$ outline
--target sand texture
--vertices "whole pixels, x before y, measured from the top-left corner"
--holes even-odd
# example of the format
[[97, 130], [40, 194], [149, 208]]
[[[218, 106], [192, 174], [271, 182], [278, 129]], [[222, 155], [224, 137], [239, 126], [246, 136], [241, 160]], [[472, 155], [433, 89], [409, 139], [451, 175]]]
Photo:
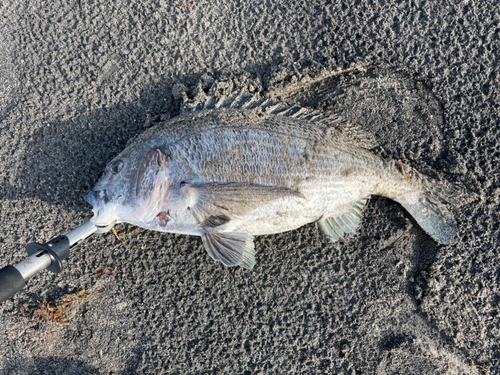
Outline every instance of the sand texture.
[[435, 243], [397, 203], [376, 196], [368, 202], [359, 232], [334, 245], [311, 224], [296, 231], [256, 238], [257, 264], [253, 271], [224, 267], [208, 258], [200, 238], [152, 232], [121, 224], [112, 232], [90, 238], [73, 250], [61, 275], [44, 271], [29, 282], [28, 287], [0, 307], [0, 374], [500, 374], [500, 58], [500, 7], [497, 1], [316, 1], [158, 0], [64, 1], [14, 0], [0, 2], [0, 267], [25, 259], [25, 243], [46, 241], [80, 225], [91, 209], [84, 199], [109, 161], [123, 149], [128, 140], [152, 125], [179, 114], [182, 106], [193, 107], [211, 94], [218, 97], [243, 90], [341, 115], [378, 139], [377, 155], [397, 160], [439, 180], [461, 186], [463, 191], [452, 209], [459, 226], [459, 242], [448, 247]]

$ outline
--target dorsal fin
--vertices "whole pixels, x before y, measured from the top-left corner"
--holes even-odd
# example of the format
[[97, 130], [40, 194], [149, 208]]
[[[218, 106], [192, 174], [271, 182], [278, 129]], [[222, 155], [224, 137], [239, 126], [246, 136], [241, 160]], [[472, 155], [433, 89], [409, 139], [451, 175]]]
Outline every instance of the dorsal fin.
[[230, 108], [251, 110], [249, 109], [260, 109], [263, 113], [309, 121], [323, 125], [326, 129], [333, 128], [341, 132], [347, 138], [361, 147], [368, 149], [375, 148], [378, 144], [373, 137], [358, 126], [354, 125], [337, 115], [333, 114], [329, 114], [317, 109], [300, 107], [295, 105], [291, 105], [260, 96], [259, 94], [252, 95], [244, 91], [227, 96], [224, 96], [217, 100], [213, 97], [208, 97], [204, 104], [199, 104], [192, 107], [192, 111]]

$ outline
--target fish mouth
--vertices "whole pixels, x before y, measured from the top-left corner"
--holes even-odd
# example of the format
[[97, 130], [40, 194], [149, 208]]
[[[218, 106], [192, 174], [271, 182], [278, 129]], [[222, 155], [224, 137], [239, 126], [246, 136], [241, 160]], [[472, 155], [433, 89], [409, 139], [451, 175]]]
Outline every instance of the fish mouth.
[[99, 191], [94, 191], [90, 193], [86, 196], [86, 201], [93, 207], [92, 212], [93, 210], [94, 216], [89, 220], [98, 228], [97, 233], [103, 233], [107, 232], [113, 228], [117, 221], [114, 207], [110, 203], [105, 190]]
[[95, 218], [103, 213], [105, 204], [104, 203], [102, 199], [102, 197], [99, 197], [100, 193], [101, 192], [93, 191], [86, 196], [86, 201], [92, 206], [92, 210], [94, 213], [94, 218]]

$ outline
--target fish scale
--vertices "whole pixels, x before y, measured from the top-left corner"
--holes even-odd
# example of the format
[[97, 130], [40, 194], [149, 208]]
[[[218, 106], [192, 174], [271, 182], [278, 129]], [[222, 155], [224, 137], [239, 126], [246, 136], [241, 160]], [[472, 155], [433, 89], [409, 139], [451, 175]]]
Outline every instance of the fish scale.
[[[305, 166], [305, 160], [303, 156], [303, 152], [306, 142], [300, 139], [293, 143], [288, 142], [286, 151], [282, 150], [284, 146], [280, 136], [263, 138], [266, 133], [254, 129], [248, 130], [221, 129], [210, 135], [202, 134], [194, 136], [188, 140], [179, 142], [167, 150], [183, 166], [187, 174], [190, 168], [191, 179], [208, 179], [213, 181], [226, 182], [237, 181], [258, 183], [257, 180], [264, 178], [271, 179], [278, 184], [286, 185], [290, 179], [306, 179], [310, 173]], [[231, 154], [237, 154], [238, 160], [220, 164], [221, 159], [229, 158]], [[280, 164], [276, 149], [278, 149], [287, 156]], [[205, 161], [203, 155], [210, 152], [212, 161]], [[255, 148], [255, 139], [259, 139], [258, 148]], [[193, 144], [202, 145], [195, 148]], [[285, 169], [287, 173], [279, 173]]]
[[[248, 160], [253, 160], [267, 166], [285, 166], [288, 174], [276, 178], [281, 180], [290, 176], [297, 176], [304, 178], [311, 174], [321, 173], [321, 167], [331, 175], [332, 167], [346, 154], [356, 155], [352, 160], [343, 160], [344, 163], [356, 164], [359, 159], [363, 156], [370, 161], [378, 159], [372, 154], [367, 152], [362, 152], [366, 155], [360, 155], [358, 150], [352, 150], [352, 145], [343, 140], [344, 147], [340, 144], [334, 148], [329, 147], [323, 151], [319, 148], [324, 147], [316, 143], [314, 151], [317, 155], [314, 162], [304, 168], [305, 160], [304, 156], [307, 142], [313, 144], [320, 140], [319, 129], [308, 129], [309, 131], [300, 130], [299, 134], [289, 134], [290, 124], [287, 118], [273, 119], [273, 130], [269, 129], [269, 124], [265, 127], [259, 128], [255, 124], [253, 129], [240, 128], [234, 127], [211, 129], [207, 127], [204, 133], [197, 134], [195, 129], [204, 125], [202, 121], [198, 118], [192, 132], [190, 139], [177, 142], [175, 146], [181, 154], [179, 156], [190, 160], [190, 163], [199, 163], [207, 153], [221, 157], [228, 152], [227, 145], [248, 145], [245, 154]], [[240, 178], [245, 171], [246, 164], [235, 165], [235, 175], [231, 174], [230, 176], [214, 171], [212, 176], [206, 175], [206, 177], [215, 178], [222, 182], [234, 178]], [[275, 160], [258, 160], [255, 156], [267, 155]], [[258, 142], [260, 149], [258, 153], [252, 152], [251, 146]], [[194, 145], [202, 145], [203, 149], [193, 150]], [[197, 170], [205, 174], [209, 171], [198, 167]], [[183, 125], [189, 125], [188, 119]], [[210, 136], [207, 135], [206, 131], [210, 131]], [[361, 162], [361, 168], [366, 163]], [[204, 115], [209, 118], [210, 113]], [[288, 138], [286, 142], [282, 140]], [[164, 148], [168, 150], [168, 146]]]

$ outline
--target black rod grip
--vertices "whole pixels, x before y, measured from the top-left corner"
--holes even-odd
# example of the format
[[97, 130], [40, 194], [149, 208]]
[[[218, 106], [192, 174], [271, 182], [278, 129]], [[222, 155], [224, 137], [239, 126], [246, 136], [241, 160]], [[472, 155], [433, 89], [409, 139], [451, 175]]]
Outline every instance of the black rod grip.
[[21, 290], [27, 285], [21, 274], [14, 266], [6, 266], [0, 270], [0, 303], [5, 301]]

